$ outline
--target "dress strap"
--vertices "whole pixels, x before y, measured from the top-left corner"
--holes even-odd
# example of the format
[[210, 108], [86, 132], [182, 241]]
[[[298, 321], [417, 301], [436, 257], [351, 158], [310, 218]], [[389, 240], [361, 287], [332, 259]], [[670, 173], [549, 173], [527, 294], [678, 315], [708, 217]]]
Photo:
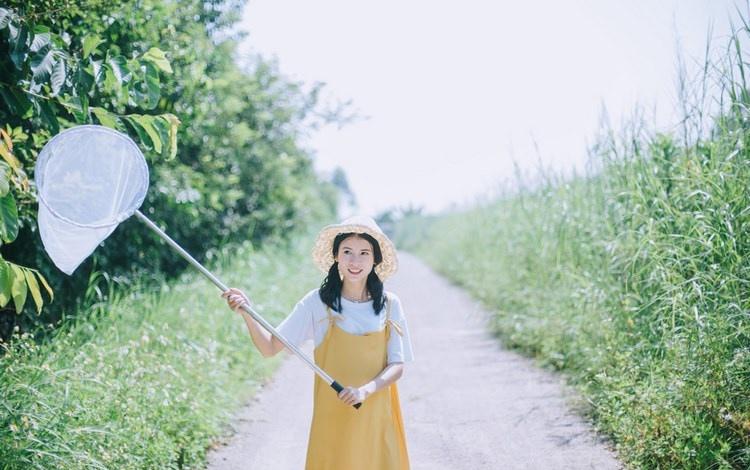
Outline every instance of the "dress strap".
[[[334, 317], [329, 306], [326, 305], [327, 320], [329, 321], [329, 326], [332, 326], [337, 319], [338, 318]], [[322, 321], [326, 319], [322, 319], [321, 321]]]
[[398, 323], [391, 319], [390, 312], [391, 314], [391, 307], [392, 301], [390, 297], [389, 298], [386, 293], [385, 298], [386, 296], [386, 326], [391, 325], [396, 331], [400, 336], [403, 336], [403, 331], [401, 327]]

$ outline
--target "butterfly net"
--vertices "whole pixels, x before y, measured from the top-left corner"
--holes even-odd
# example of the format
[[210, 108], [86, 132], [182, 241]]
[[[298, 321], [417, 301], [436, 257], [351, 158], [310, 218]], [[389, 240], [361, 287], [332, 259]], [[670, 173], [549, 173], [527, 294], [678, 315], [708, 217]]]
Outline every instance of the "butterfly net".
[[67, 274], [71, 274], [94, 249], [115, 230], [118, 224], [132, 215], [141, 205], [148, 189], [148, 168], [143, 155], [135, 143], [126, 135], [103, 126], [83, 125], [66, 130], [53, 137], [40, 152], [35, 168], [35, 179], [39, 203], [38, 222], [41, 238], [46, 251], [57, 267]]

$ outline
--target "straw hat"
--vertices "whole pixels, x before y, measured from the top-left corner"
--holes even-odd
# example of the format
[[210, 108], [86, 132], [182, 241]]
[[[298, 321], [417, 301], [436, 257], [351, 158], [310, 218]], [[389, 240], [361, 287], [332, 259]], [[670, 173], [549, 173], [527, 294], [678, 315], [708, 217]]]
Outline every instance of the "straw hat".
[[348, 218], [337, 224], [329, 225], [323, 228], [317, 238], [312, 253], [314, 263], [323, 273], [327, 273], [334, 262], [333, 251], [333, 242], [336, 236], [341, 233], [365, 233], [371, 236], [378, 242], [382, 256], [382, 262], [376, 265], [374, 270], [382, 282], [396, 272], [398, 265], [397, 253], [394, 245], [372, 218], [360, 215]]

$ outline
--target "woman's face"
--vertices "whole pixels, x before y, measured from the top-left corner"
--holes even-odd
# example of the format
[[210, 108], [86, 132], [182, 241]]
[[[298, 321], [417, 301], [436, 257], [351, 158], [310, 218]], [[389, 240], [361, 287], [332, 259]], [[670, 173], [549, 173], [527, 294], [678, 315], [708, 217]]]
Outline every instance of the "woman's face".
[[374, 255], [372, 245], [366, 240], [355, 235], [352, 235], [341, 242], [338, 248], [338, 253], [334, 258], [338, 261], [340, 273], [344, 275], [344, 282], [348, 281], [358, 283], [366, 280], [374, 265]]

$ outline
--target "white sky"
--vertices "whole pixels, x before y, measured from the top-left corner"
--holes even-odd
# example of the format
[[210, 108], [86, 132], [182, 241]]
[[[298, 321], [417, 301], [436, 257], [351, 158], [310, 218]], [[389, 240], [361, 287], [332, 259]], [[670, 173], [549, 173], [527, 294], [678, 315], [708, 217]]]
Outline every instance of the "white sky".
[[368, 118], [343, 127], [329, 126], [313, 135], [307, 145], [316, 151], [315, 166], [322, 173], [341, 165], [360, 204], [356, 211], [374, 216], [383, 209], [413, 204], [431, 212], [470, 202], [512, 176], [514, 158], [522, 169], [533, 170], [540, 160], [545, 167], [568, 171], [585, 166], [587, 142], [592, 142], [604, 104], [613, 120], [631, 113], [638, 103], [648, 108], [651, 121], [662, 127], [675, 122], [677, 40], [688, 59], [702, 60], [709, 26], [713, 24], [715, 45], [723, 44], [729, 31], [728, 16], [735, 11], [733, 0], [635, 0], [417, 1], [249, 0], [241, 27], [250, 33], [239, 51], [253, 50], [267, 57], [277, 56], [281, 72], [293, 81], [325, 82], [327, 99], [353, 100], [353, 108]]

